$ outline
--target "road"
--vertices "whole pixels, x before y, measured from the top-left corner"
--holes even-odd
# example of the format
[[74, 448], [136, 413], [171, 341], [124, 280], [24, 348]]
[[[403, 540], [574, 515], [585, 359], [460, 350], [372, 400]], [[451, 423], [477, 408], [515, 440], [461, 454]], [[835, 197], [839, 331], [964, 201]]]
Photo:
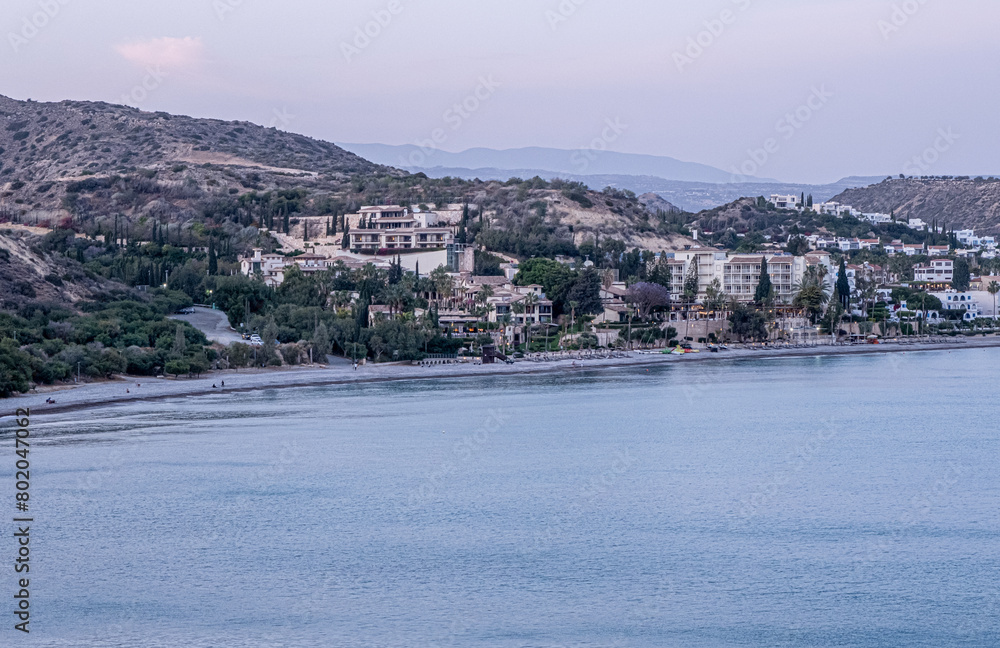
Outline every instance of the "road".
[[170, 319], [185, 321], [202, 331], [210, 341], [216, 342], [227, 345], [233, 342], [242, 342], [242, 336], [231, 329], [226, 315], [223, 311], [206, 308], [195, 307], [195, 313], [187, 315], [172, 315]]

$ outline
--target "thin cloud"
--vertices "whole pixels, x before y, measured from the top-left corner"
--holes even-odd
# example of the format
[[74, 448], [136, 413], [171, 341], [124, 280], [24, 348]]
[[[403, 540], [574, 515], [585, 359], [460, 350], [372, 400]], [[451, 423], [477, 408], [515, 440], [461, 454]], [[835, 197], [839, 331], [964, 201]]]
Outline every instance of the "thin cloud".
[[189, 68], [198, 64], [203, 60], [205, 48], [200, 38], [192, 37], [175, 38], [171, 37], [163, 37], [143, 41], [139, 41], [118, 45], [115, 50], [124, 58], [130, 62], [140, 66], [149, 67], [159, 67], [177, 69]]

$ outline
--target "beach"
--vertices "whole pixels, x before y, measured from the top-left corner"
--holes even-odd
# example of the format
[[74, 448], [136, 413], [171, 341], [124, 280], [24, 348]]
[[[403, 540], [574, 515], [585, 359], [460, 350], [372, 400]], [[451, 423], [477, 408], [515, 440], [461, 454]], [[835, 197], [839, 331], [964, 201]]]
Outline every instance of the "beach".
[[[938, 342], [894, 343], [874, 345], [826, 345], [804, 348], [764, 348], [755, 350], [735, 348], [713, 353], [701, 348], [699, 353], [680, 355], [663, 354], [660, 350], [632, 351], [623, 357], [600, 359], [520, 360], [511, 365], [501, 363], [486, 365], [470, 362], [422, 367], [408, 363], [370, 363], [355, 370], [349, 362], [338, 362], [330, 366], [318, 365], [272, 369], [249, 369], [212, 372], [195, 378], [120, 377], [114, 380], [66, 386], [40, 387], [34, 392], [5, 399], [0, 419], [13, 415], [17, 408], [30, 408], [34, 415], [59, 413], [131, 402], [270, 389], [376, 382], [469, 377], [474, 376], [530, 374], [644, 366], [660, 366], [680, 363], [755, 360], [773, 358], [812, 357], [890, 353], [941, 352], [970, 349], [1000, 347], [1000, 336], [951, 338]], [[54, 405], [46, 403], [47, 398], [55, 399]]]

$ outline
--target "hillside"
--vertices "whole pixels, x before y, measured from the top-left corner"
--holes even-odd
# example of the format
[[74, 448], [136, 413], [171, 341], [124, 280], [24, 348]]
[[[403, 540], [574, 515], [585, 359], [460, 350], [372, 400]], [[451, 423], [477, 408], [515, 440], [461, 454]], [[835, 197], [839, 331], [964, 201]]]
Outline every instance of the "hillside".
[[125, 286], [99, 277], [87, 271], [78, 263], [56, 252], [54, 248], [52, 237], [41, 237], [26, 228], [8, 226], [7, 228], [0, 227], [0, 310], [16, 310], [25, 304], [34, 301], [53, 304], [68, 305], [116, 290], [124, 290]]
[[[94, 238], [114, 236], [140, 242], [165, 237], [176, 244], [207, 246], [206, 230], [226, 239], [227, 252], [238, 255], [253, 246], [281, 246], [258, 233], [258, 227], [287, 233], [283, 243], [305, 238], [303, 218], [312, 217], [317, 228], [329, 221], [343, 231], [343, 215], [365, 204], [443, 205], [466, 202], [482, 210], [478, 231], [486, 232], [479, 244], [494, 245], [497, 251], [518, 254], [566, 253], [587, 238], [618, 238], [628, 245], [658, 250], [668, 247], [679, 228], [654, 217], [657, 206], [646, 208], [630, 191], [593, 192], [578, 183], [537, 179], [505, 181], [435, 179], [373, 164], [332, 144], [251, 124], [151, 113], [105, 103], [73, 101], [39, 103], [0, 98], [0, 221], [68, 228]], [[526, 246], [515, 239], [522, 236], [530, 240]]]
[[[664, 156], [621, 153], [593, 148], [569, 150], [535, 147], [502, 150], [476, 148], [457, 153], [438, 150], [431, 151], [414, 145], [342, 144], [342, 147], [375, 162], [398, 167], [414, 172], [430, 172], [436, 167], [475, 169], [492, 169], [506, 172], [497, 179], [506, 179], [513, 176], [532, 177], [537, 173], [524, 174], [524, 170], [542, 170], [556, 174], [565, 179], [569, 175], [591, 174], [599, 175], [653, 176], [664, 179], [691, 182], [729, 182], [731, 173], [700, 163], [687, 162]], [[617, 129], [609, 124], [608, 135], [614, 138]], [[600, 141], [605, 149], [608, 142]]]
[[919, 218], [928, 223], [937, 222], [945, 225], [950, 229], [975, 229], [981, 233], [1000, 234], [1000, 179], [992, 178], [909, 177], [890, 179], [865, 188], [847, 190], [835, 197], [835, 201], [851, 205], [865, 212], [895, 213], [901, 219]]

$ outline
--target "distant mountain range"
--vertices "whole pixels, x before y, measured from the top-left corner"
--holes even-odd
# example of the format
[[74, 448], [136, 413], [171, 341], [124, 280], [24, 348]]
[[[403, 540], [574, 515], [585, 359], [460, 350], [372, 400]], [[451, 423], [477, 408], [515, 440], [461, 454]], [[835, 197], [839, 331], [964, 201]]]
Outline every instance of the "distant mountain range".
[[760, 179], [753, 182], [733, 182], [731, 174], [710, 166], [680, 161], [669, 157], [602, 152], [533, 148], [498, 150], [479, 148], [457, 153], [425, 149], [411, 145], [396, 146], [376, 144], [340, 144], [341, 147], [375, 163], [400, 168], [414, 173], [421, 172], [432, 178], [452, 177], [465, 179], [506, 180], [513, 177], [528, 178], [537, 176], [547, 180], [558, 178], [581, 182], [597, 192], [606, 187], [631, 190], [638, 195], [654, 193], [681, 209], [693, 213], [730, 203], [743, 197], [776, 194], [812, 195], [816, 201], [826, 201], [845, 191], [882, 182], [887, 176], [849, 177], [833, 183], [821, 185], [786, 183], [771, 179]]
[[403, 169], [424, 171], [438, 167], [473, 170], [504, 170], [509, 171], [542, 170], [560, 177], [594, 175], [650, 176], [687, 182], [726, 183], [732, 181], [732, 174], [711, 166], [678, 160], [670, 157], [621, 153], [589, 149], [569, 150], [535, 147], [501, 150], [474, 148], [458, 153], [423, 148], [414, 145], [342, 144], [340, 146], [370, 161]]

